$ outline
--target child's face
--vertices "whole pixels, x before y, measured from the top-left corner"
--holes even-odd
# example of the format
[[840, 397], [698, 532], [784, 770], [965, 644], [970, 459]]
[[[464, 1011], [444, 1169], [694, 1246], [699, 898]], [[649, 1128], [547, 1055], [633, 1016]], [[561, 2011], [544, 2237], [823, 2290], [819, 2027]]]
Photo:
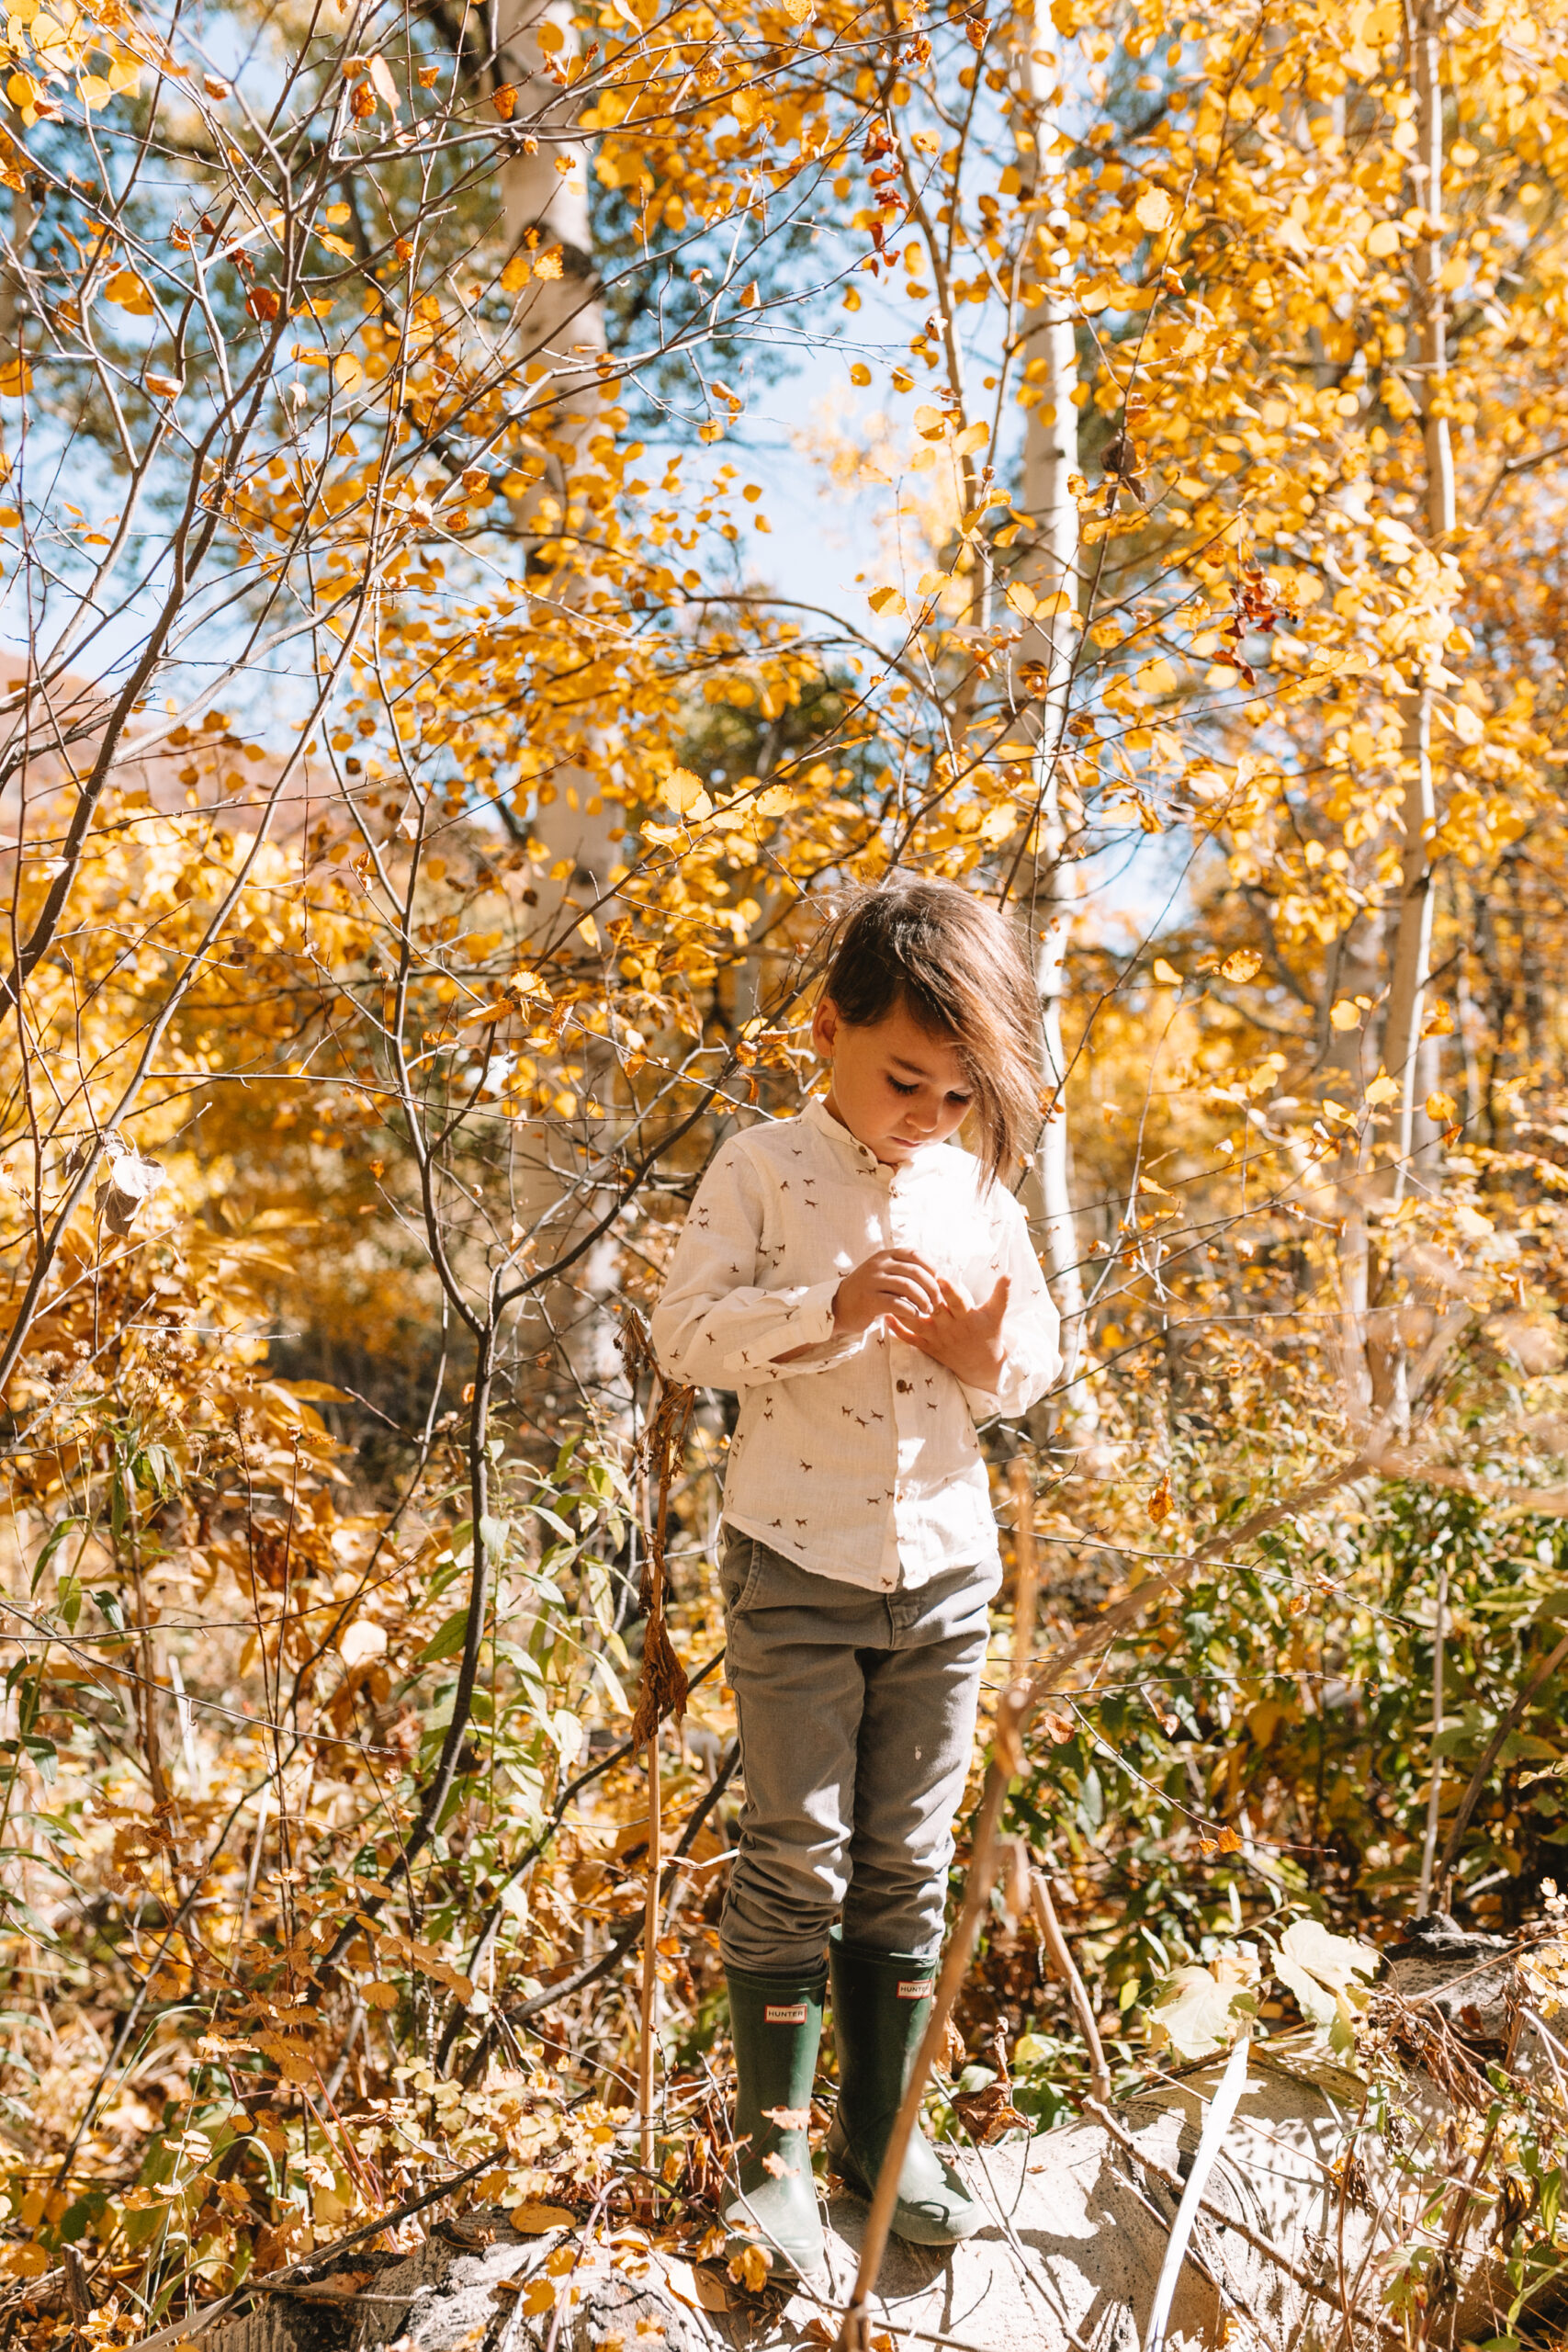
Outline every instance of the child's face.
[[899, 1165], [923, 1146], [946, 1140], [957, 1130], [969, 1107], [973, 1094], [957, 1051], [951, 1043], [921, 1027], [901, 1005], [875, 1025], [852, 1025], [843, 1021], [830, 999], [820, 1002], [813, 1023], [813, 1044], [833, 1072], [826, 1108], [884, 1164]]

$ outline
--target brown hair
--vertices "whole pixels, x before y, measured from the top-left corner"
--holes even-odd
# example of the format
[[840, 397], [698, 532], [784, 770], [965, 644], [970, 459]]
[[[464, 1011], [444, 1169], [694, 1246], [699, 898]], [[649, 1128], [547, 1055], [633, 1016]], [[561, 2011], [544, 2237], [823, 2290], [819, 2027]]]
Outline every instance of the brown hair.
[[864, 895], [833, 934], [823, 992], [851, 1026], [874, 1026], [902, 1006], [922, 1028], [954, 1044], [971, 1086], [987, 1182], [993, 1182], [1009, 1161], [1027, 1159], [1039, 1125], [1039, 1083], [1034, 1058], [1038, 1031], [1038, 998], [1016, 933], [994, 906], [950, 882], [897, 878]]

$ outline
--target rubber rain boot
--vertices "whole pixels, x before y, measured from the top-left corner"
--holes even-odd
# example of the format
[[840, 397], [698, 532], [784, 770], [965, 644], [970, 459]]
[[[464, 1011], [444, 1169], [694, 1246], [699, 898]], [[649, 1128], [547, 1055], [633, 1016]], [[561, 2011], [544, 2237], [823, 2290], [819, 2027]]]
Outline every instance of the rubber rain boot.
[[[840, 2098], [828, 2141], [829, 2168], [861, 2195], [870, 2199], [932, 2004], [937, 1963], [834, 1941], [829, 1946], [833, 2022], [839, 2064]], [[948, 2245], [967, 2237], [984, 2225], [987, 2216], [917, 2123], [901, 2168], [891, 2230], [907, 2242], [930, 2246]]]
[[726, 2254], [757, 2244], [772, 2256], [773, 2271], [806, 2276], [823, 2261], [824, 2239], [810, 2155], [808, 2119], [822, 2026], [826, 1978], [773, 1977], [727, 1967], [732, 2037], [738, 2081], [734, 2132], [740, 2193], [727, 2199], [722, 2215], [730, 2233]]

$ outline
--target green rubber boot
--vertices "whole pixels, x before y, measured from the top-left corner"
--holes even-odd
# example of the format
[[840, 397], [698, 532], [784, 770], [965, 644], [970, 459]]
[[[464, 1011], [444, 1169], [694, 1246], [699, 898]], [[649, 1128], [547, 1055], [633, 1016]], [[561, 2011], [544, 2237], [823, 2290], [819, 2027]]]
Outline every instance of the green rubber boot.
[[[829, 1945], [834, 2030], [839, 2062], [840, 2098], [827, 2144], [829, 2168], [851, 2188], [870, 2199], [919, 2043], [931, 2010], [937, 1963], [833, 1941]], [[987, 2216], [917, 2124], [903, 2162], [891, 2230], [907, 2242], [931, 2246], [950, 2245], [981, 2228]]]
[[727, 2199], [722, 2215], [731, 2233], [727, 2255], [752, 2243], [771, 2255], [773, 2268], [805, 2276], [822, 2264], [824, 2242], [810, 2155], [808, 2119], [822, 2025], [826, 1979], [775, 1978], [729, 1967], [726, 1970], [738, 2085], [734, 2127], [740, 2193]]

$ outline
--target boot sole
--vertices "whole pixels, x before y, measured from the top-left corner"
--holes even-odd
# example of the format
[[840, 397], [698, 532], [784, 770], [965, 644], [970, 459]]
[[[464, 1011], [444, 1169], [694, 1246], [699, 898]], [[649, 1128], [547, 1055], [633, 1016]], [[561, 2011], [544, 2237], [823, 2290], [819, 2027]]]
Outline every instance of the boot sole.
[[[930, 2248], [950, 2247], [964, 2242], [985, 2225], [986, 2216], [976, 2209], [975, 2221], [962, 2229], [937, 2222], [900, 2200], [896, 2203], [889, 2229], [902, 2241]], [[856, 2172], [830, 2159], [828, 2167], [830, 2177], [869, 2204], [874, 2193]]]
[[814, 2256], [792, 2254], [775, 2241], [761, 2234], [748, 2236], [731, 2232], [727, 2237], [723, 2252], [725, 2262], [755, 2245], [773, 2256], [768, 2283], [773, 2286], [787, 2280], [797, 2280], [806, 2284], [824, 2271], [826, 2260], [825, 2244], [818, 2248]]

